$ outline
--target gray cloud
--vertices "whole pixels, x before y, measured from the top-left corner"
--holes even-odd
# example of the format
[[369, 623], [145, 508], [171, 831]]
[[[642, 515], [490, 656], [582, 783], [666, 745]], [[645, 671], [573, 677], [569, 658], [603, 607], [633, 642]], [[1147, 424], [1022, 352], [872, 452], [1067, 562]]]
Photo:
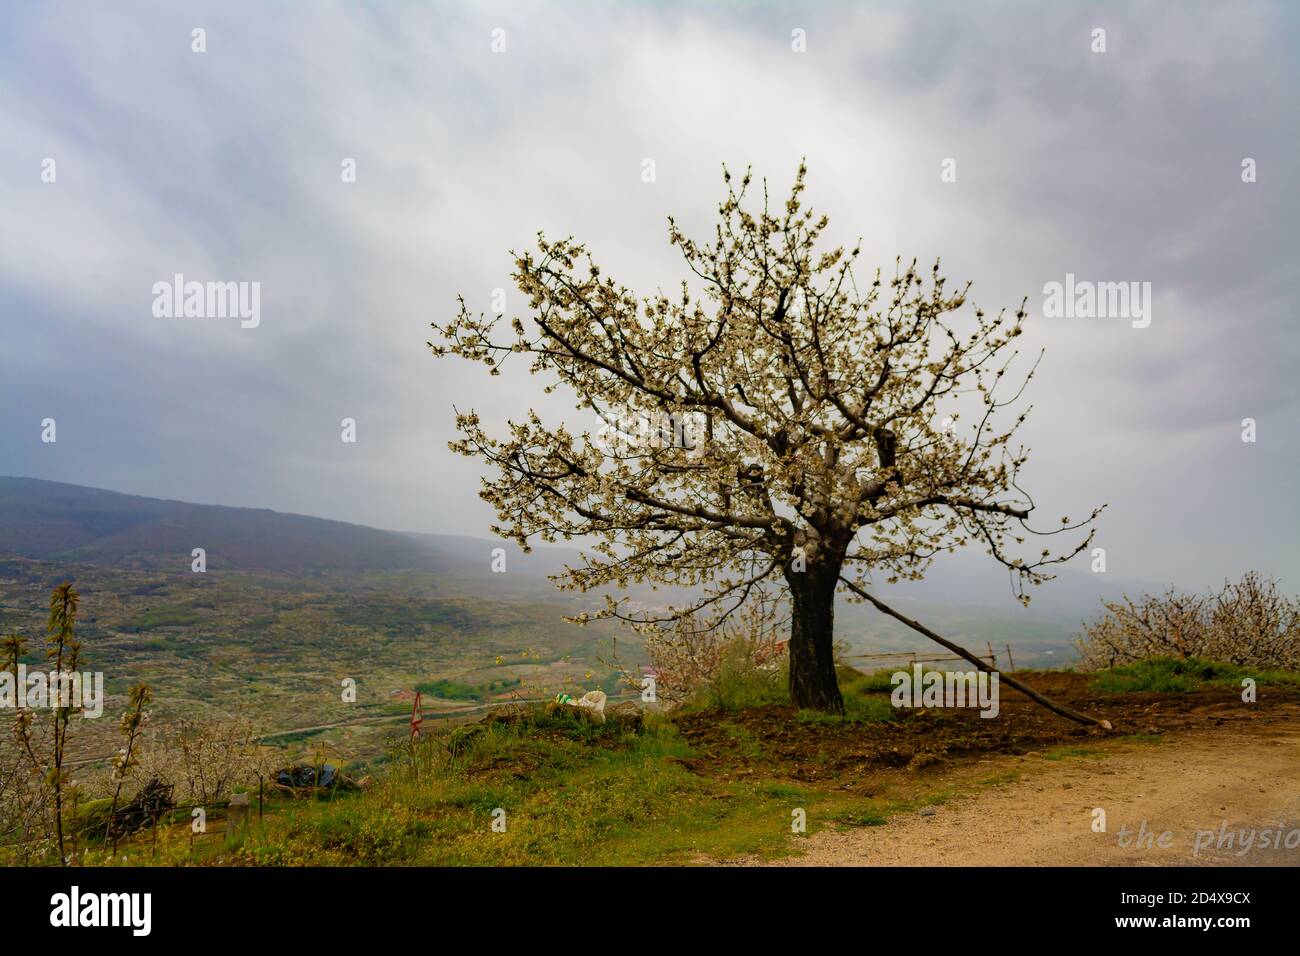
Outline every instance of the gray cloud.
[[[1032, 390], [1030, 489], [1053, 517], [1110, 501], [1101, 536], [1115, 574], [1200, 585], [1251, 567], [1300, 581], [1295, 493], [1297, 237], [1297, 12], [1282, 3], [717, 7], [565, 5], [133, 4], [124, 7], [62, 2], [0, 11], [0, 313], [4, 318], [0, 471], [198, 501], [279, 508], [402, 529], [482, 534], [491, 516], [477, 497], [476, 466], [446, 452], [453, 402], [499, 422], [533, 404], [563, 416], [566, 406], [521, 375], [498, 378], [426, 355], [427, 322], [448, 316], [460, 291], [479, 309], [509, 280], [508, 249], [526, 247], [538, 229], [584, 238], [611, 274], [644, 293], [682, 278], [665, 238], [665, 216], [705, 230], [720, 195], [720, 164], [752, 165], [781, 193], [802, 155], [811, 163], [810, 196], [845, 242], [862, 235], [867, 263], [941, 256], [951, 281], [973, 280], [978, 304], [1013, 307], [1027, 294], [1035, 319], [1025, 347], [1048, 352]], [[1083, 279], [1151, 281], [1156, 306], [1149, 330], [1111, 320], [1041, 319], [1042, 286], [1070, 272]], [[261, 281], [263, 324], [152, 318], [150, 286], [178, 271], [191, 278]], [[1245, 186], [1238, 172], [1243, 156], [1259, 161], [1259, 182]], [[342, 417], [359, 420], [358, 445], [337, 440]], [[59, 444], [40, 444], [39, 420], [58, 419]], [[1260, 442], [1243, 446], [1238, 422], [1256, 417]], [[190, 29], [207, 29], [208, 53], [190, 53]], [[1108, 53], [1089, 52], [1090, 30], [1107, 29]], [[40, 161], [57, 159], [58, 184], [40, 183]], [[358, 183], [340, 182], [342, 158], [358, 160]], [[807, 30], [808, 53], [790, 53], [792, 28]], [[939, 163], [956, 158], [958, 182], [940, 183]], [[490, 30], [506, 29], [507, 53], [490, 53]], [[656, 159], [658, 182], [640, 182], [642, 158]]]

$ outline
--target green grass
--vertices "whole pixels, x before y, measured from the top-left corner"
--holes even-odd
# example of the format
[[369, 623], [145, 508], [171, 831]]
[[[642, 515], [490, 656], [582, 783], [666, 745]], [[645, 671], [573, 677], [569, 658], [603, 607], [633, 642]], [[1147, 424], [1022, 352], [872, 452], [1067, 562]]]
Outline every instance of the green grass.
[[[798, 851], [790, 826], [797, 810], [806, 813], [808, 835], [828, 826], [878, 826], [891, 814], [943, 803], [948, 794], [926, 794], [895, 804], [774, 779], [728, 780], [700, 774], [692, 760], [699, 757], [668, 719], [650, 714], [641, 734], [622, 730], [613, 722], [595, 726], [562, 712], [548, 716], [536, 711], [530, 721], [508, 725], [467, 725], [450, 751], [431, 739], [394, 756], [388, 772], [371, 790], [326, 804], [308, 804], [271, 816], [233, 852], [237, 862], [283, 865], [621, 865], [689, 863], [750, 855], [765, 859]], [[722, 725], [741, 753], [762, 756], [759, 741], [743, 726], [724, 717]], [[495, 811], [504, 811], [505, 832], [492, 831]]]
[[[303, 861], [349, 864], [616, 864], [686, 859], [693, 855], [778, 850], [788, 829], [790, 794], [753, 785], [723, 786], [693, 773], [673, 758], [690, 757], [690, 750], [666, 724], [637, 735], [566, 720], [542, 720], [520, 727], [492, 726], [475, 735], [454, 759], [441, 755], [434, 744], [423, 744], [372, 792], [286, 814], [246, 840], [239, 854], [249, 862], [287, 864]], [[493, 813], [504, 810], [505, 832], [493, 832]]]
[[888, 820], [885, 815], [874, 809], [869, 809], [848, 814], [838, 819], [840, 823], [850, 826], [858, 827], [869, 826], [877, 826], [886, 824]]
[[742, 725], [729, 720], [725, 720], [720, 723], [721, 728], [734, 743], [736, 752], [751, 759], [760, 759], [764, 757], [764, 752], [760, 741], [752, 732]]
[[1136, 733], [1124, 735], [1122, 739], [1126, 741], [1137, 743], [1154, 745], [1162, 743], [1164, 739], [1163, 735], [1150, 733]]
[[798, 721], [803, 724], [818, 725], [831, 725], [843, 723], [867, 723], [886, 722], [902, 718], [899, 711], [893, 707], [887, 696], [860, 696], [844, 694], [845, 713], [843, 717], [812, 710], [800, 710], [797, 714]]
[[138, 614], [129, 622], [121, 626], [121, 630], [128, 633], [146, 632], [160, 627], [188, 627], [201, 623], [204, 619], [202, 615], [185, 606], [163, 606], [146, 610]]
[[1044, 758], [1050, 760], [1064, 760], [1068, 758], [1100, 758], [1106, 756], [1103, 751], [1089, 748], [1074, 746], [1067, 746], [1052, 749], [1043, 754]]
[[743, 642], [737, 641], [726, 651], [709, 684], [685, 702], [684, 707], [690, 710], [716, 709], [732, 713], [763, 706], [789, 704], [788, 683], [788, 665], [766, 669], [753, 666], [749, 658], [750, 650]]
[[416, 683], [415, 689], [425, 695], [444, 700], [465, 700], [483, 703], [499, 692], [520, 686], [522, 681], [518, 678], [511, 679], [496, 679], [484, 684], [470, 684], [448, 679], [440, 679]]
[[[789, 704], [788, 681], [788, 668], [757, 669], [748, 665], [739, 652], [734, 659], [725, 659], [711, 685], [698, 693], [684, 704], [686, 710], [719, 710], [733, 714], [757, 707]], [[845, 707], [844, 716], [840, 716], [812, 710], [800, 710], [796, 717], [800, 723], [812, 725], [835, 725], [843, 723], [873, 723], [900, 719], [904, 716], [890, 703], [891, 670], [867, 674], [841, 664], [836, 670]]]
[[[441, 740], [432, 738], [395, 751], [386, 771], [366, 792], [340, 793], [329, 799], [281, 802], [233, 842], [214, 834], [191, 847], [183, 825], [161, 831], [157, 849], [132, 850], [112, 862], [211, 863], [262, 865], [584, 865], [687, 864], [746, 855], [769, 858], [798, 851], [790, 826], [800, 809], [806, 814], [808, 835], [825, 827], [880, 825], [893, 808], [869, 799], [779, 780], [728, 781], [700, 774], [689, 765], [697, 755], [669, 721], [651, 717], [641, 734], [623, 730], [612, 723], [593, 725], [566, 715], [538, 716], [519, 725], [474, 725], [453, 757]], [[87, 863], [107, 862], [102, 851], [88, 851]], [[505, 832], [492, 828], [504, 810]]]
[[[230, 841], [216, 833], [191, 845], [185, 820], [161, 830], [157, 849], [132, 850], [112, 862], [225, 863], [256, 865], [615, 865], [698, 863], [744, 856], [769, 858], [798, 852], [799, 838], [792, 839], [791, 816], [804, 811], [809, 835], [825, 827], [880, 827], [893, 815], [943, 803], [957, 791], [910, 792], [908, 799], [872, 798], [782, 778], [780, 745], [765, 745], [746, 709], [789, 703], [784, 670], [757, 670], [737, 661], [725, 668], [715, 688], [689, 705], [707, 711], [728, 739], [725, 745], [746, 760], [745, 772], [715, 772], [665, 715], [647, 714], [640, 733], [612, 721], [595, 726], [563, 708], [552, 714], [535, 708], [522, 723], [464, 724], [445, 735], [395, 747], [368, 789], [311, 800], [279, 800], [244, 834]], [[1125, 690], [1161, 688], [1180, 693], [1208, 683], [1236, 683], [1242, 675], [1270, 681], [1281, 678], [1202, 661], [1151, 661], [1095, 676]], [[890, 706], [891, 671], [866, 674], [845, 667], [838, 670], [847, 713], [842, 717], [801, 710], [793, 717], [799, 724], [832, 727], [846, 723], [913, 719]], [[432, 681], [419, 686], [426, 694], [458, 700], [494, 687], [460, 680]], [[1101, 756], [1086, 746], [1059, 746], [1044, 754], [1049, 761]], [[996, 786], [1021, 779], [1016, 771], [980, 779], [978, 786]], [[105, 862], [102, 849], [88, 848], [86, 863]], [[1155, 743], [1161, 738], [1136, 735], [1124, 739]], [[504, 811], [504, 833], [492, 828]], [[101, 808], [88, 805], [81, 811], [91, 817]]]
[[837, 676], [845, 706], [845, 714], [841, 717], [811, 710], [800, 710], [797, 715], [798, 722], [811, 725], [832, 725], [840, 723], [878, 723], [907, 719], [909, 713], [894, 707], [891, 702], [891, 694], [894, 688], [891, 678], [896, 671], [887, 669], [867, 674], [841, 664], [837, 669]]
[[1283, 671], [1257, 670], [1190, 657], [1185, 659], [1169, 657], [1157, 657], [1099, 673], [1092, 682], [1093, 689], [1105, 693], [1127, 693], [1144, 691], [1166, 693], [1189, 693], [1210, 685], [1229, 685], [1240, 686], [1243, 679], [1248, 677], [1260, 684], [1283, 684], [1300, 685], [1300, 674]]
[[847, 666], [842, 665], [837, 668], [837, 676], [842, 694], [846, 697], [874, 694], [888, 694], [894, 689], [890, 677], [894, 671], [887, 670], [879, 670], [873, 673], [864, 673]]

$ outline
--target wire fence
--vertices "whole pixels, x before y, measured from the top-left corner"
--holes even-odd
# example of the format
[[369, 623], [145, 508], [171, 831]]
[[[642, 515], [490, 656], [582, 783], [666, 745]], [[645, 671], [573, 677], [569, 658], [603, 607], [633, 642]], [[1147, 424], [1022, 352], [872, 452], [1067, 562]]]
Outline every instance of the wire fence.
[[[960, 655], [914, 652], [889, 652], [846, 655], [846, 659], [864, 661], [878, 669], [886, 669], [891, 666], [962, 661], [969, 663], [968, 659]], [[979, 659], [986, 662], [994, 669], [998, 668], [998, 657], [991, 644], [987, 642], [987, 653], [983, 655], [974, 655]], [[1004, 648], [1009, 671], [1015, 669], [1014, 661], [1009, 643]]]

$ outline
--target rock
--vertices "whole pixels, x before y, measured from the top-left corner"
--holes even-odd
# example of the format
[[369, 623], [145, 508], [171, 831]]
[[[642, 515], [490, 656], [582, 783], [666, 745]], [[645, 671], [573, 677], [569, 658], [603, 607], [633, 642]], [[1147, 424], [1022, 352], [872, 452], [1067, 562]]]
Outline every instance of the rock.
[[607, 721], [613, 722], [621, 731], [640, 734], [644, 727], [644, 714], [638, 706], [630, 701], [619, 704], [607, 711], [606, 716]]
[[447, 746], [450, 753], [453, 757], [461, 756], [469, 750], [477, 739], [488, 731], [484, 723], [476, 723], [456, 727], [449, 735], [447, 739]]
[[353, 780], [344, 776], [334, 764], [324, 763], [317, 765], [304, 763], [285, 767], [271, 774], [269, 781], [272, 786], [284, 791], [295, 791], [325, 789], [355, 789], [357, 785]]
[[502, 724], [511, 725], [518, 723], [526, 719], [528, 715], [527, 708], [515, 705], [505, 705], [490, 710], [478, 723], [486, 725]]

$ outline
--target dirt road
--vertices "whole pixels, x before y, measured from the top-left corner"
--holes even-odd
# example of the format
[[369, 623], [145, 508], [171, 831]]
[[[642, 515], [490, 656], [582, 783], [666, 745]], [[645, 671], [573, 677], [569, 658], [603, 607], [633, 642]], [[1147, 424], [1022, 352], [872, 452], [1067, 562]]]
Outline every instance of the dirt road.
[[[1029, 754], [1010, 766], [999, 760], [997, 769], [1024, 771], [1019, 780], [989, 788], [924, 811], [892, 816], [886, 825], [848, 830], [820, 831], [805, 839], [807, 853], [777, 861], [773, 865], [1139, 865], [1300, 865], [1300, 726], [1292, 721], [1232, 730], [1226, 728], [1175, 735], [1157, 744], [1121, 744], [1102, 755], [1052, 760]], [[1106, 832], [1093, 832], [1094, 808], [1105, 810]]]

